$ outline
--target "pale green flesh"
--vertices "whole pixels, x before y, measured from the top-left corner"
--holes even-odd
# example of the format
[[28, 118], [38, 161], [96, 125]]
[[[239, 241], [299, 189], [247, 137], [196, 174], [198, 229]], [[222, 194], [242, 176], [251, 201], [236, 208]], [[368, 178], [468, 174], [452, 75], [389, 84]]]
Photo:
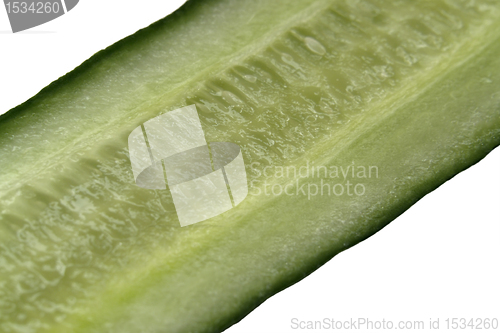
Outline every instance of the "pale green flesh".
[[[238, 6], [221, 1], [194, 8], [169, 26], [147, 35], [140, 48], [131, 42], [82, 73], [80, 77], [12, 115], [0, 119], [0, 329], [6, 332], [45, 330], [52, 332], [209, 332], [227, 327], [269, 296], [306, 275], [333, 256], [377, 231], [427, 193], [486, 154], [500, 142], [500, 8], [486, 1], [471, 7], [456, 1], [456, 9], [439, 1], [427, 3], [371, 1], [348, 5], [341, 1], [285, 4], [241, 0]], [[127, 135], [144, 121], [159, 114], [195, 102], [208, 141], [230, 141], [241, 146], [250, 183], [255, 180], [286, 184], [296, 179], [258, 176], [249, 165], [259, 161], [261, 170], [266, 166], [301, 166], [307, 161], [326, 166], [377, 165], [380, 177], [362, 180], [368, 192], [363, 196], [275, 196], [250, 196], [238, 207], [208, 221], [180, 229], [169, 192], [140, 189], [135, 185], [127, 154]], [[210, 16], [210, 11], [219, 11], [217, 23], [197, 15]]]

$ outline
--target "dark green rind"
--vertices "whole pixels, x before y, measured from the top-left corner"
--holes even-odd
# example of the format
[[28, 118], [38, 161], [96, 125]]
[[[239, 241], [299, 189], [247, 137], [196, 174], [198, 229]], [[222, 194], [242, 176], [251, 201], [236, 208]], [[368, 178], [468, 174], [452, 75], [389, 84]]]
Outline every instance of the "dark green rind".
[[[108, 56], [100, 55], [75, 77], [32, 100], [30, 106], [0, 118], [0, 185], [16, 185], [0, 192], [0, 283], [7, 283], [0, 292], [7, 305], [18, 307], [13, 315], [0, 301], [0, 327], [7, 332], [30, 328], [53, 332], [212, 332], [228, 327], [268, 297], [305, 276], [336, 254], [373, 234], [438, 185], [477, 161], [499, 144], [499, 44], [498, 3], [485, 1], [470, 7], [458, 1], [455, 8], [442, 2], [363, 1], [363, 6], [348, 7], [351, 1], [286, 2], [222, 1], [194, 2], [175, 15], [132, 39], [112, 48]], [[240, 144], [247, 166], [256, 161], [262, 166], [302, 166], [307, 159], [321, 165], [380, 165], [381, 178], [366, 181], [368, 194], [359, 198], [250, 196], [236, 208], [206, 222], [180, 229], [169, 192], [143, 190], [134, 185], [127, 154], [127, 137], [131, 130], [151, 117], [194, 102], [197, 106], [208, 141], [228, 141]], [[205, 66], [184, 62], [185, 72], [170, 73], [161, 79], [149, 68], [176, 69], [172, 63], [153, 60], [169, 47], [180, 50], [205, 38], [211, 49], [195, 48], [190, 50]], [[144, 87], [137, 96], [121, 88], [119, 82], [131, 78], [130, 63], [139, 54], [149, 57], [135, 83]], [[43, 119], [57, 122], [52, 129], [64, 128], [66, 136], [52, 130], [40, 137], [49, 139], [50, 152], [42, 152], [45, 143], [30, 138], [39, 134], [35, 120], [26, 117], [30, 108]], [[300, 39], [305, 35], [317, 38], [326, 49], [324, 56], [309, 52]], [[101, 89], [114, 82], [113, 96], [123, 99], [124, 109], [115, 109]], [[246, 168], [249, 179], [283, 184], [294, 180], [258, 177], [251, 168]], [[216, 26], [228, 39], [213, 42], [206, 37], [210, 26]], [[71, 121], [90, 105], [95, 107], [87, 113], [111, 117], [81, 118], [75, 126]], [[24, 154], [11, 152], [13, 134], [17, 134]], [[215, 12], [225, 19], [213, 25], [202, 15]], [[321, 104], [320, 97], [339, 100], [337, 104]], [[258, 83], [245, 82], [244, 73], [254, 75]], [[88, 103], [83, 88], [95, 88]], [[60, 109], [57, 118], [47, 106], [52, 99], [52, 107]], [[48, 281], [44, 283], [29, 274], [30, 269]], [[28, 163], [39, 155], [45, 158], [36, 165]], [[198, 33], [184, 39], [191, 27]], [[27, 293], [15, 293], [17, 287], [27, 288]], [[239, 23], [241, 30], [226, 31]], [[291, 60], [304, 70], [294, 70]], [[17, 315], [28, 315], [24, 323]], [[24, 162], [31, 170], [21, 171]], [[432, 17], [423, 24], [419, 18]]]

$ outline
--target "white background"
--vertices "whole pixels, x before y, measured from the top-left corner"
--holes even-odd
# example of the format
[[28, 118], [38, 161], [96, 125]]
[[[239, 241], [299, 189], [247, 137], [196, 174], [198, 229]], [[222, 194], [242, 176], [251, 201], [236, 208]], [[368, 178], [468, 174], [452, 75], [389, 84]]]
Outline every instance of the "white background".
[[[500, 149], [497, 148], [481, 162], [457, 176], [424, 198], [379, 233], [336, 257], [304, 280], [271, 298], [240, 322], [229, 329], [229, 333], [282, 332], [314, 332], [306, 330], [292, 329], [291, 320], [322, 320], [327, 317], [342, 320], [363, 317], [373, 320], [410, 321], [424, 320], [427, 329], [429, 318], [440, 319], [440, 328], [445, 328], [445, 319], [455, 317], [477, 318], [500, 317], [500, 271], [499, 267], [500, 241]], [[11, 33], [5, 10], [0, 7], [0, 114], [25, 101], [51, 82], [68, 72], [101, 49], [163, 17], [181, 5], [182, 1], [143, 0], [138, 2], [83, 0], [69, 13], [53, 21], [27, 31], [15, 34]]]

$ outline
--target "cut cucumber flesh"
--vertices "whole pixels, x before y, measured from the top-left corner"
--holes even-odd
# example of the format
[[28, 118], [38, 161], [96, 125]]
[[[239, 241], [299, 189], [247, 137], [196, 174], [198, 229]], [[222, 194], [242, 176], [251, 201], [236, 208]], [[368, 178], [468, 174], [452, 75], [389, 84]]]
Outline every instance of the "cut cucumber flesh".
[[[98, 54], [24, 104], [0, 116], [0, 332], [217, 332], [236, 322], [270, 296], [303, 278], [336, 254], [375, 233], [427, 193], [486, 155], [500, 143], [500, 4], [495, 1], [287, 1], [190, 1], [179, 11]], [[169, 190], [146, 190], [135, 185], [128, 155], [127, 138], [131, 131], [151, 117], [195, 103], [208, 141], [234, 142], [242, 148], [251, 193], [239, 206], [211, 219], [181, 229]], [[300, 186], [319, 182], [319, 178], [277, 177], [276, 167], [302, 167], [310, 165], [327, 167], [376, 166], [378, 177], [364, 178], [365, 195], [300, 195]], [[292, 185], [297, 195], [273, 194], [268, 185]], [[336, 182], [357, 181], [351, 174]]]

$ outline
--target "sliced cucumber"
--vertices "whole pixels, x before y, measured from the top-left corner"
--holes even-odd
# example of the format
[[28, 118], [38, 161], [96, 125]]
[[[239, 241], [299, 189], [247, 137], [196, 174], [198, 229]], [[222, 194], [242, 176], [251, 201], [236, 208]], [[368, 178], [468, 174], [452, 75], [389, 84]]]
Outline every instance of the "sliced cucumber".
[[[230, 326], [270, 296], [301, 279], [335, 255], [373, 234], [437, 186], [485, 156], [500, 142], [500, 5], [494, 1], [297, 1], [190, 1], [175, 13], [98, 54], [24, 104], [0, 117], [0, 329], [4, 332], [215, 332]], [[207, 221], [180, 228], [169, 190], [146, 190], [135, 185], [126, 143], [130, 132], [152, 117], [195, 103], [208, 142], [234, 142], [242, 148], [251, 194], [237, 207]], [[311, 195], [303, 190], [320, 178], [276, 175], [273, 169], [311, 167], [376, 167], [376, 177], [363, 177], [364, 195]], [[344, 186], [360, 177], [348, 173], [338, 182]], [[287, 187], [294, 195], [268, 190]]]

